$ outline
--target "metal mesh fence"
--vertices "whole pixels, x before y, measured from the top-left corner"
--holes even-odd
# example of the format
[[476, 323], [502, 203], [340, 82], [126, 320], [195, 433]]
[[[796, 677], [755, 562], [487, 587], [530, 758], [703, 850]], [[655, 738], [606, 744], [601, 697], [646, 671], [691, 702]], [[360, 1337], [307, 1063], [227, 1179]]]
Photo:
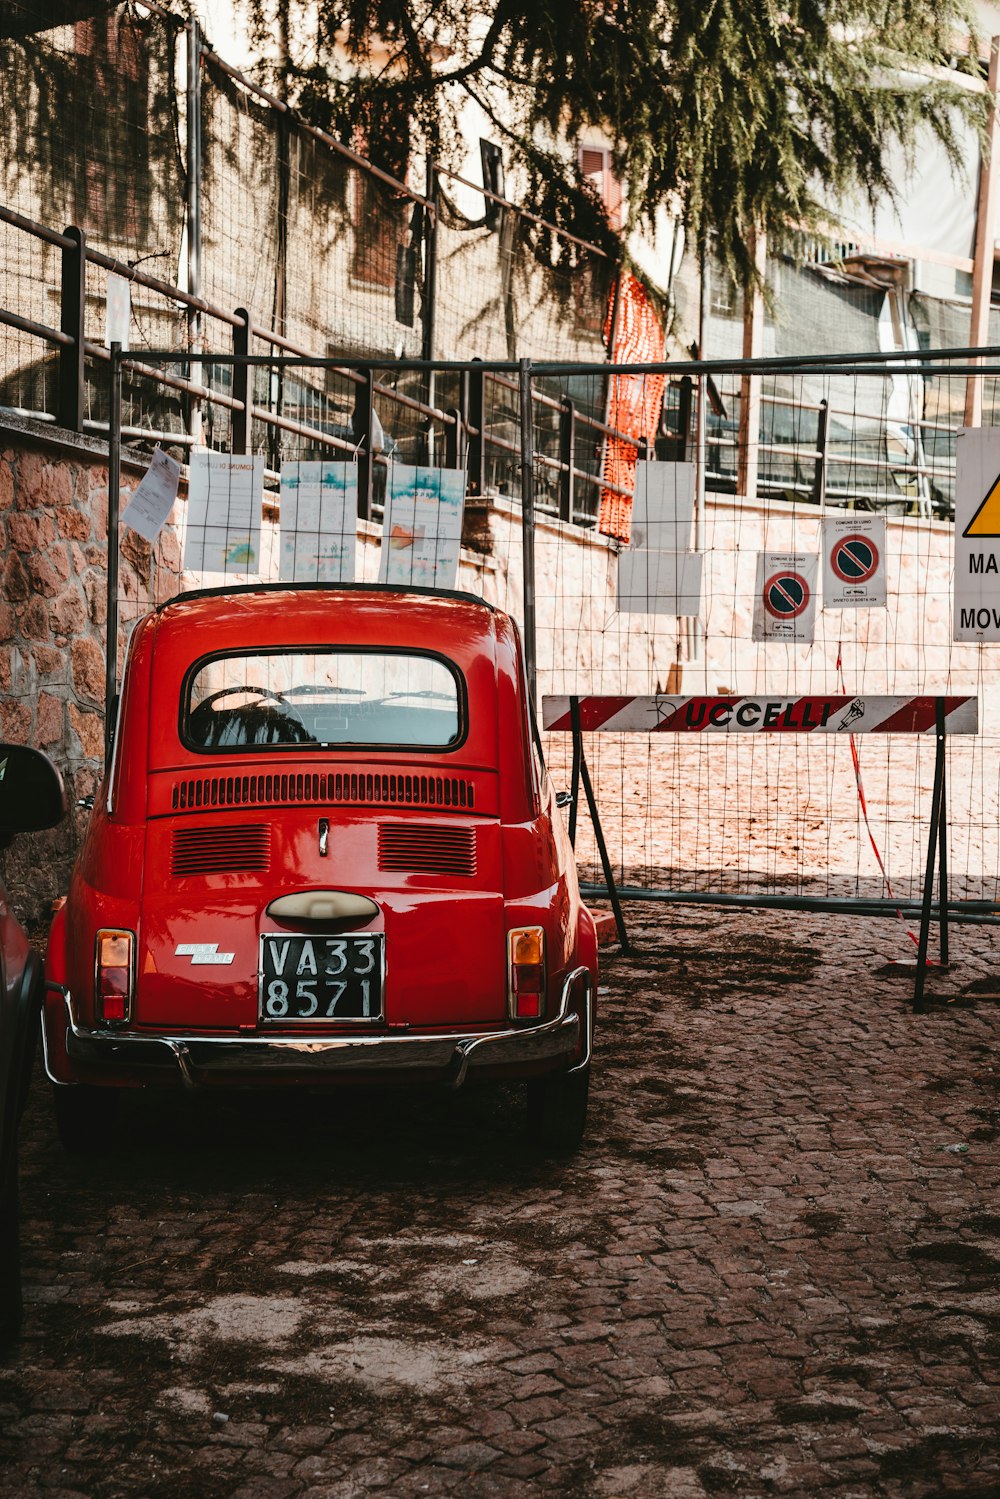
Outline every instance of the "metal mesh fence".
[[542, 260], [542, 247], [529, 220], [497, 205], [488, 222], [485, 197], [478, 200], [483, 214], [475, 219], [463, 214], [449, 196], [447, 178], [441, 191], [437, 246], [439, 289], [435, 319], [435, 354], [448, 353], [461, 359], [510, 360], [528, 356], [537, 361], [574, 360], [589, 362], [602, 360], [608, 351], [605, 324], [617, 267], [593, 247], [585, 247], [552, 232], [544, 243], [551, 246], [548, 264]]
[[[0, 81], [8, 121], [3, 164], [8, 208], [57, 231], [76, 222], [105, 260], [87, 267], [83, 322], [89, 345], [83, 419], [94, 432], [107, 426], [107, 361], [101, 357], [109, 257], [132, 278], [131, 346], [179, 350], [170, 386], [132, 370], [124, 392], [126, 433], [175, 434], [180, 453], [199, 437], [224, 449], [231, 441], [228, 407], [201, 405], [184, 348], [226, 348], [246, 307], [254, 330], [249, 346], [350, 357], [521, 358], [616, 362], [630, 356], [625, 289], [635, 283], [596, 248], [555, 231], [444, 171], [429, 202], [322, 137], [199, 43], [192, 85], [188, 54], [193, 34], [179, 18], [121, 8], [72, 26], [46, 27], [45, 7], [22, 0], [11, 7]], [[864, 385], [803, 365], [793, 374], [772, 374], [762, 381], [758, 486], [765, 494], [947, 515], [951, 504], [950, 451], [963, 414], [948, 383], [923, 370]], [[621, 396], [630, 383], [539, 377], [550, 404], [538, 409], [539, 506], [625, 537], [614, 486], [601, 494], [601, 475], [629, 491], [633, 451], [600, 429], [624, 426]], [[765, 353], [803, 356], [879, 347], [887, 289], [853, 283], [833, 267], [801, 267], [781, 260], [768, 268], [775, 300], [765, 332]], [[3, 305], [23, 321], [57, 329], [67, 310], [60, 289], [60, 248], [2, 221]], [[351, 384], [292, 384], [276, 371], [255, 374], [253, 401], [296, 424], [303, 454], [315, 433], [355, 444]], [[0, 328], [0, 406], [52, 416], [60, 410], [55, 356], [30, 330], [7, 323]], [[738, 380], [720, 375], [706, 414], [706, 486], [722, 493], [736, 490], [741, 393]], [[400, 401], [380, 411], [388, 450], [410, 460], [439, 461], [447, 423]], [[655, 442], [660, 458], [691, 453], [690, 407], [675, 380], [628, 434]], [[895, 310], [925, 346], [965, 345], [967, 308], [914, 294]], [[516, 446], [516, 415], [503, 384], [491, 381], [487, 396], [498, 441], [489, 448], [479, 488], [516, 495], [519, 474], [499, 436]], [[742, 298], [710, 267], [706, 303], [706, 351], [716, 358], [740, 353]], [[393, 391], [444, 415], [463, 403], [457, 380], [397, 374]], [[664, 310], [650, 305], [648, 321], [660, 342], [630, 352], [641, 360], [660, 357]], [[198, 377], [223, 398], [231, 395], [227, 368], [207, 366]], [[559, 494], [554, 463], [568, 454], [581, 479]], [[222, 320], [169, 295], [171, 283], [199, 293]], [[250, 445], [275, 446], [251, 421]], [[559, 411], [569, 399], [577, 416], [570, 432]], [[991, 420], [997, 381], [982, 381]], [[158, 290], [142, 280], [149, 271], [162, 280]]]
[[[686, 550], [701, 555], [702, 579], [697, 606], [685, 614], [665, 612], [662, 591], [622, 581], [630, 549], [546, 511], [547, 377], [544, 370], [533, 392], [533, 479], [542, 503], [534, 513], [534, 570], [526, 585], [521, 505], [497, 484], [479, 497], [469, 493], [468, 473], [434, 461], [429, 472], [444, 494], [453, 473], [464, 501], [463, 548], [452, 575], [437, 574], [435, 587], [456, 583], [509, 610], [524, 626], [530, 597], [539, 693], [735, 697], [973, 694], [979, 700], [980, 733], [948, 740], [951, 891], [954, 899], [995, 901], [1000, 897], [1000, 665], [996, 647], [952, 641], [953, 523], [935, 514], [904, 513], [890, 503], [857, 502], [853, 514], [883, 519], [886, 607], [836, 608], [818, 597], [812, 641], [755, 640], [751, 622], [758, 598], [757, 558], [764, 551], [820, 557], [824, 522], [843, 508], [769, 496], [755, 500], [701, 492], [696, 482]], [[617, 880], [638, 889], [915, 901], [922, 888], [934, 754], [934, 736], [811, 736], [789, 734], [730, 736], [593, 733], [585, 741]], [[232, 477], [221, 471], [213, 481], [212, 503], [223, 517], [220, 556], [232, 561], [207, 571], [190, 565], [207, 554], [187, 550], [186, 586], [264, 579], [323, 580], [322, 539], [288, 498], [289, 475], [306, 450], [295, 434], [276, 431], [263, 477], [250, 565], [233, 507]], [[354, 524], [351, 497], [336, 546], [351, 550], [353, 578], [369, 581], [386, 576], [384, 558], [414, 546], [413, 527], [384, 513], [411, 460], [391, 454], [373, 509]], [[517, 372], [487, 368], [483, 437], [513, 472], [523, 463]], [[285, 388], [322, 386], [345, 411], [370, 374], [359, 367], [321, 370], [291, 362], [284, 370]], [[878, 371], [840, 376], [865, 412], [893, 378]], [[593, 405], [599, 400], [605, 373], [594, 367], [559, 376]], [[568, 784], [570, 749], [568, 735], [547, 734], [550, 774]], [[582, 815], [577, 846], [584, 875], [600, 879], [592, 831]], [[428, 371], [379, 369], [370, 379], [385, 392]], [[958, 404], [966, 377], [941, 370], [934, 380]], [[881, 456], [873, 487], [889, 494], [891, 457]], [[332, 463], [351, 454], [347, 444], [325, 453], [330, 469], [312, 479], [332, 483]], [[468, 378], [469, 371], [436, 371], [437, 389]], [[388, 572], [389, 578], [420, 582], [427, 574]], [[291, 545], [296, 557], [291, 575], [281, 559]], [[376, 395], [376, 409], [391, 410], [390, 397]], [[691, 454], [708, 469], [709, 452]]]
[[[179, 148], [176, 43], [180, 21], [144, 15], [127, 6], [66, 25], [51, 27], [51, 9], [37, 0], [13, 0], [4, 10], [0, 39], [0, 106], [5, 124], [0, 131], [0, 163], [6, 207], [57, 231], [73, 223], [107, 254], [127, 265], [142, 265], [169, 281], [177, 279], [183, 222], [184, 176]], [[60, 327], [60, 250], [3, 224], [0, 245], [1, 304], [42, 325]], [[7, 326], [0, 331], [0, 405], [50, 414], [56, 410], [52, 357], [32, 336]], [[103, 286], [89, 285], [87, 333], [103, 341]], [[137, 335], [154, 312], [137, 307]], [[166, 327], [154, 330], [161, 347]]]
[[[616, 268], [593, 248], [542, 230], [510, 207], [464, 213], [447, 175], [432, 205], [326, 143], [205, 51], [200, 64], [200, 309], [183, 299], [187, 112], [178, 21], [122, 8], [74, 26], [45, 28], [44, 7], [16, 6], [0, 51], [6, 205], [25, 219], [57, 230], [56, 243], [2, 221], [3, 303], [22, 323], [58, 330], [66, 308], [58, 230], [74, 222], [102, 254], [87, 264], [81, 312], [88, 350], [83, 424], [106, 431], [110, 410], [104, 323], [109, 260], [132, 274], [131, 359], [124, 367], [123, 436], [165, 442], [182, 458], [197, 446], [260, 457], [264, 483], [255, 576], [280, 568], [282, 468], [293, 462], [358, 460], [358, 577], [375, 576], [393, 467], [465, 472], [464, 583], [520, 614], [525, 585], [520, 523], [523, 465], [518, 372], [490, 365], [511, 358], [592, 361], [534, 372], [531, 429], [538, 543], [534, 574], [540, 692], [978, 692], [984, 733], [950, 746], [955, 893], [994, 898], [997, 878], [998, 768], [994, 651], [951, 643], [950, 609], [955, 433], [965, 413], [965, 377], [919, 359], [873, 376], [822, 368], [817, 352], [877, 349], [885, 294], [782, 264], [780, 309], [767, 330], [767, 355], [798, 354], [808, 332], [810, 357], [760, 378], [757, 499], [736, 498], [742, 379], [724, 364], [693, 380], [680, 367], [608, 381], [607, 350], [620, 359], [627, 341], [616, 321]], [[620, 878], [650, 887], [888, 893], [872, 840], [901, 899], [918, 890], [931, 748], [912, 740], [865, 741], [861, 757], [872, 839], [846, 744], [798, 740], [651, 741], [597, 736], [590, 748]], [[816, 551], [821, 515], [838, 509], [886, 517], [889, 608], [821, 613], [809, 648], [752, 642], [749, 631], [758, 551]], [[599, 534], [600, 522], [626, 540], [633, 457], [642, 438], [651, 457], [694, 463], [699, 489], [692, 548], [704, 556], [700, 610], [682, 618], [619, 605], [619, 544]], [[16, 318], [0, 328], [0, 406], [51, 415], [59, 409], [56, 354]], [[177, 561], [168, 543], [155, 562], [135, 539], [122, 583], [123, 620], [163, 594]], [[968, 309], [913, 294], [907, 306], [922, 348], [965, 344]], [[738, 353], [740, 303], [720, 284], [709, 295], [712, 350]], [[253, 356], [313, 348], [330, 362], [206, 363], [192, 356], [241, 340]], [[425, 350], [485, 362], [459, 371], [403, 362]], [[985, 424], [997, 421], [997, 375], [981, 376]], [[564, 770], [568, 745], [551, 739], [553, 765]], [[393, 363], [373, 373], [355, 361], [380, 355]], [[704, 440], [698, 441], [698, 384], [704, 398]], [[592, 863], [594, 846], [581, 826], [581, 856]], [[153, 349], [176, 349], [174, 360], [141, 358]], [[622, 436], [625, 406], [639, 414]]]
[[[689, 546], [703, 556], [703, 580], [696, 618], [661, 615], [656, 598], [632, 600], [633, 613], [622, 612], [617, 571], [626, 552], [543, 533], [538, 545], [540, 692], [619, 695], [672, 694], [727, 697], [820, 694], [975, 694], [980, 701], [980, 735], [949, 741], [952, 892], [956, 898], [993, 901], [1000, 892], [1000, 675], [996, 646], [955, 644], [952, 639], [953, 539], [950, 505], [920, 509], [911, 453], [891, 449], [885, 439], [897, 375], [865, 374], [832, 377], [808, 369], [779, 378], [801, 414], [805, 387], [843, 411], [847, 441], [830, 445], [827, 504], [814, 503], [810, 473], [795, 474], [789, 454], [762, 454], [760, 496], [755, 500], [709, 492], [696, 505]], [[918, 900], [923, 881], [934, 752], [933, 739], [858, 737], [859, 771], [846, 737], [827, 742], [800, 735], [692, 736], [595, 733], [585, 740], [618, 879], [628, 887]], [[886, 519], [887, 608], [819, 609], [812, 643], [754, 642], [751, 627], [758, 592], [757, 559], [762, 551], [820, 556], [824, 517], [873, 513]], [[955, 412], [965, 405], [966, 379], [941, 371], [926, 385]], [[703, 451], [689, 450], [707, 477], [719, 472], [718, 435], [710, 430]], [[954, 493], [954, 431], [938, 456], [944, 493]], [[601, 881], [593, 836], [584, 824], [578, 846], [589, 877]], [[568, 736], [552, 736], [548, 752], [563, 778], [569, 776]]]
[[[172, 378], [198, 385], [183, 358], [184, 349], [224, 348], [236, 308], [248, 309], [258, 352], [277, 346], [325, 356], [411, 358], [431, 350], [450, 356], [506, 357], [509, 346], [536, 357], [601, 358], [614, 266], [596, 249], [528, 220], [509, 205], [488, 226], [485, 196], [478, 217], [465, 217], [450, 200], [447, 181], [430, 202], [322, 135], [227, 65], [177, 16], [137, 13], [127, 6], [77, 25], [48, 28], [43, 5], [15, 4], [3, 55], [3, 98], [9, 123], [3, 159], [8, 210], [50, 230], [76, 224], [100, 259], [87, 267], [83, 325], [88, 343], [84, 420], [95, 431], [108, 424], [107, 366], [102, 354], [109, 262], [132, 281], [131, 349], [177, 347]], [[60, 290], [60, 247], [5, 221], [3, 307], [43, 329], [58, 329], [66, 309]], [[123, 391], [127, 435], [175, 433], [183, 451], [192, 436], [225, 446], [230, 436], [223, 405], [198, 409], [198, 391], [151, 381], [133, 368]], [[55, 356], [31, 332], [7, 323], [0, 334], [0, 406], [51, 416], [60, 412]], [[254, 399], [283, 411], [287, 398], [300, 426], [308, 412], [346, 437], [352, 403], [316, 384], [286, 393], [280, 373], [255, 379]], [[400, 453], [432, 457], [441, 436], [432, 423], [403, 416], [389, 437]], [[460, 400], [460, 391], [408, 379], [403, 393], [442, 411]], [[229, 392], [227, 369], [204, 365], [198, 378], [224, 398]], [[172, 296], [171, 285], [199, 298], [224, 319]], [[582, 443], [580, 462], [593, 468], [592, 444]], [[509, 483], [502, 463], [491, 470], [491, 482]], [[599, 399], [592, 416], [606, 415]]]

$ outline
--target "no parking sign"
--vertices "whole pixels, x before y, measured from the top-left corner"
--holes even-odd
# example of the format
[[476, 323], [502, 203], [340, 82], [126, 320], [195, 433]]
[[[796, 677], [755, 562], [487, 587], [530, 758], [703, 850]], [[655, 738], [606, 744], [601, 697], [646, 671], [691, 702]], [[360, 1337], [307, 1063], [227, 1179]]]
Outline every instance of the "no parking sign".
[[853, 512], [848, 516], [826, 517], [823, 522], [824, 582], [824, 608], [885, 607], [887, 602], [885, 566], [886, 546], [886, 523], [884, 517]]
[[757, 641], [778, 639], [793, 642], [812, 642], [814, 634], [817, 569], [817, 559], [813, 554], [764, 552], [758, 554], [753, 631], [753, 639]]

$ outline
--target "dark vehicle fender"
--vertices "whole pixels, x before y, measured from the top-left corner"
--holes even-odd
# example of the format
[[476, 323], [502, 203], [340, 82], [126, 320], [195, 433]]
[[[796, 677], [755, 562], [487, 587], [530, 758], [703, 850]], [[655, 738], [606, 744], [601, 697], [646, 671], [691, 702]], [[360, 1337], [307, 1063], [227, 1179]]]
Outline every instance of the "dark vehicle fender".
[[2, 1045], [0, 1052], [2, 1060], [0, 1112], [2, 1119], [2, 1155], [5, 1162], [16, 1141], [17, 1128], [23, 1112], [30, 1085], [44, 991], [44, 979], [41, 960], [33, 950], [29, 950], [20, 980], [9, 997], [4, 1000], [5, 1012], [2, 1018]]

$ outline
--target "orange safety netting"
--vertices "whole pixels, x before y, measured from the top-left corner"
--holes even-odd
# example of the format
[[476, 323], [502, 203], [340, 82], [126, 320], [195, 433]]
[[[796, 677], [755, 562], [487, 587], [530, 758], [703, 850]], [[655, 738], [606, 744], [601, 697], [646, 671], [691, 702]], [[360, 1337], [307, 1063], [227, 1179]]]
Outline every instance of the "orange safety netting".
[[[611, 364], [659, 362], [664, 358], [664, 332], [642, 284], [628, 272], [623, 272], [618, 297], [618, 320], [610, 353]], [[637, 440], [646, 438], [652, 447], [660, 415], [665, 382], [664, 375], [626, 375], [610, 377], [607, 425]], [[602, 479], [627, 491], [624, 495], [611, 490], [601, 490], [599, 532], [627, 542], [629, 538], [637, 453], [634, 443], [609, 437], [606, 442]], [[613, 288], [604, 329], [605, 341], [611, 341], [616, 296]]]

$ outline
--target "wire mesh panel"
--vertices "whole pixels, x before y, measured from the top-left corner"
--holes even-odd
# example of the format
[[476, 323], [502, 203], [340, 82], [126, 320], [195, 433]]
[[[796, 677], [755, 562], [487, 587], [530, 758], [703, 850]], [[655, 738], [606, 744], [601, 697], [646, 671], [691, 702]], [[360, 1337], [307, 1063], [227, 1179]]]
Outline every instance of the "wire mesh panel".
[[[839, 402], [855, 434], [836, 495], [817, 505], [807, 485], [780, 484], [762, 460], [762, 493], [754, 500], [699, 490], [687, 539], [667, 542], [700, 557], [699, 598], [688, 614], [677, 613], [678, 557], [669, 555], [671, 585], [625, 598], [622, 565], [634, 567], [641, 553], [592, 540], [584, 547], [539, 541], [539, 692], [705, 694], [727, 702], [809, 694], [976, 694], [980, 703], [980, 735], [949, 741], [951, 893], [957, 899], [996, 900], [1000, 867], [1000, 684], [997, 646], [955, 644], [952, 639], [953, 525], [943, 505], [922, 506], [905, 461], [881, 436], [868, 446], [862, 436], [874, 410], [888, 410], [899, 378], [921, 384], [920, 376], [877, 374], [825, 377], [819, 369], [781, 377], [787, 389], [817, 384]], [[933, 738], [816, 738], [788, 733], [719, 736], [594, 734], [586, 743], [617, 875], [628, 886], [679, 890], [917, 899], [922, 888], [934, 761]], [[817, 582], [809, 640], [754, 639], [754, 614], [761, 608], [758, 559], [766, 553], [819, 561], [830, 544], [827, 525], [838, 516], [859, 532], [870, 515], [885, 525], [880, 560], [887, 583], [886, 607], [834, 608]], [[932, 384], [957, 409], [965, 401], [966, 377], [938, 369]], [[713, 436], [700, 453], [692, 448], [691, 485], [711, 474]], [[592, 878], [599, 878], [593, 834], [582, 826], [579, 848]], [[569, 746], [556, 735], [548, 745], [554, 768], [568, 776]], [[947, 475], [953, 485], [954, 436]]]
[[[1000, 690], [996, 647], [952, 641], [953, 521], [892, 496], [890, 455], [872, 455], [877, 483], [842, 503], [822, 505], [785, 487], [752, 499], [706, 491], [710, 439], [681, 463], [640, 464], [628, 544], [558, 511], [570, 465], [550, 452], [551, 421], [564, 411], [550, 381], [572, 388], [581, 411], [599, 408], [607, 390], [606, 368], [584, 367], [531, 381], [532, 411], [524, 446], [517, 372], [495, 366], [454, 370], [289, 360], [266, 362], [228, 376], [256, 391], [248, 452], [194, 455], [191, 490], [177, 513], [186, 587], [253, 581], [421, 581], [470, 588], [532, 627], [538, 694], [705, 696], [733, 715], [745, 700], [760, 720], [778, 700], [831, 694], [843, 700], [973, 694], [979, 701], [980, 734], [948, 742], [951, 895], [958, 900], [995, 900], [1000, 868]], [[590, 735], [586, 745], [617, 878], [640, 889], [914, 901], [922, 889], [934, 751], [933, 736], [774, 733]], [[823, 575], [830, 556], [858, 560], [858, 537], [876, 554], [885, 599], [845, 605]], [[760, 629], [769, 586], [786, 598], [798, 575], [809, 583], [808, 631], [786, 637]], [[836, 375], [849, 416], [866, 421], [877, 399], [888, 403], [895, 374]], [[435, 571], [448, 546], [434, 516], [448, 490], [465, 510], [445, 571]], [[538, 499], [531, 530], [534, 565], [526, 577], [522, 479], [528, 461]], [[570, 775], [568, 737], [548, 735], [549, 770], [561, 782]], [[582, 818], [578, 845], [584, 874], [598, 877], [593, 834]], [[956, 404], [967, 376], [935, 369], [935, 383]], [[434, 491], [430, 511], [413, 509], [413, 488]], [[782, 379], [823, 380], [823, 370], [805, 368]], [[431, 383], [443, 405], [431, 408], [418, 394]], [[608, 485], [598, 458], [589, 488]], [[212, 471], [203, 483], [195, 470], [207, 461]], [[283, 406], [274, 394], [279, 363]]]
[[594, 247], [585, 246], [547, 227], [540, 236], [538, 226], [515, 210], [495, 203], [487, 214], [488, 200], [481, 198], [482, 217], [464, 215], [448, 194], [447, 178], [439, 194], [440, 210], [437, 234], [438, 294], [436, 317], [436, 353], [446, 348], [460, 358], [593, 361], [605, 358], [607, 343], [605, 321], [617, 267]]
[[[32, 0], [16, 0], [5, 8], [0, 54], [0, 100], [5, 124], [0, 136], [5, 207], [58, 232], [75, 224], [102, 252], [128, 266], [142, 265], [172, 283], [177, 279], [183, 220], [184, 178], [178, 143], [178, 96], [175, 52], [179, 19], [144, 15], [127, 5], [53, 28], [51, 8]], [[1, 304], [44, 326], [60, 328], [60, 249], [4, 224], [0, 230]], [[0, 406], [53, 413], [58, 409], [52, 357], [37, 340], [8, 326], [0, 329]], [[104, 273], [87, 287], [87, 336], [103, 343]], [[151, 324], [140, 304], [135, 329], [162, 347], [168, 328]], [[106, 377], [92, 368], [91, 401]]]

